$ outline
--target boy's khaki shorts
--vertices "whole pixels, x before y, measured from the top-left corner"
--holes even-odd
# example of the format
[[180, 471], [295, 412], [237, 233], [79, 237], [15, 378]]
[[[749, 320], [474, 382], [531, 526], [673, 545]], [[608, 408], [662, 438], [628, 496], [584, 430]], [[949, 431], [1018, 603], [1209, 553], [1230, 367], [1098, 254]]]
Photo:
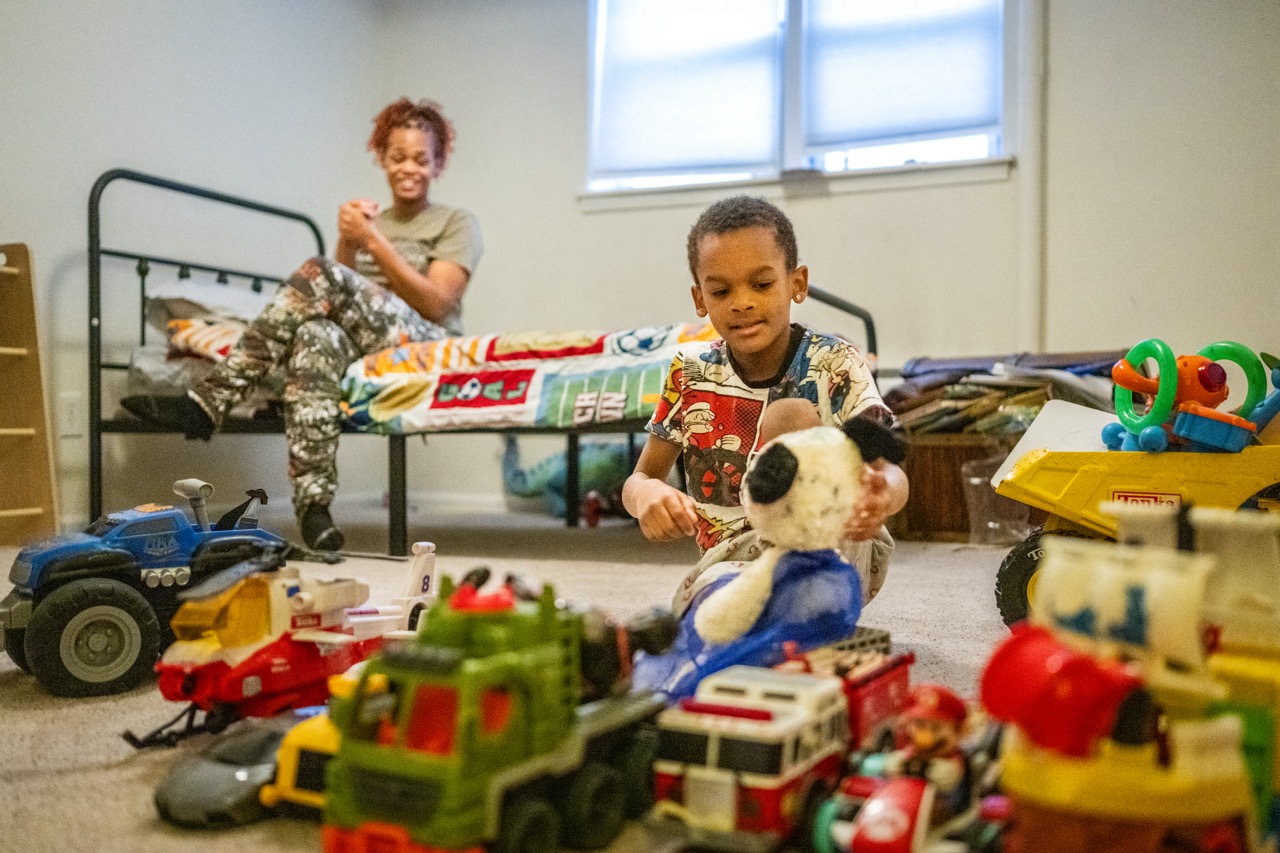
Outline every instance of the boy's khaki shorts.
[[[769, 544], [754, 530], [748, 530], [709, 549], [682, 581], [673, 598], [672, 609], [678, 619], [700, 590], [716, 578], [728, 573], [735, 573], [762, 553]], [[842, 556], [858, 571], [861, 581], [864, 606], [874, 598], [883, 584], [896, 543], [883, 525], [876, 536], [862, 541], [845, 540], [839, 550]]]

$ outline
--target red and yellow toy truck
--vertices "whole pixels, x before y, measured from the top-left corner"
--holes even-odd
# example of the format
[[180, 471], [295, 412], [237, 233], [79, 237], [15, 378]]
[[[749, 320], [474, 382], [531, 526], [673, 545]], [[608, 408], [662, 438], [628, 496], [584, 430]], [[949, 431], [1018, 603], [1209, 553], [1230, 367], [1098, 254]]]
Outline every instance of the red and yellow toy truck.
[[[1057, 537], [1048, 537], [1031, 619], [995, 650], [982, 679], [982, 699], [992, 716], [1010, 723], [1002, 759], [1001, 784], [1014, 804], [1010, 837], [1025, 850], [1100, 849], [1146, 853], [1224, 853], [1273, 849], [1277, 798], [1277, 712], [1280, 708], [1280, 517], [1272, 513], [1201, 508], [1189, 511], [1113, 504], [1104, 509], [1117, 517], [1123, 545]], [[1194, 542], [1194, 554], [1173, 546]]]

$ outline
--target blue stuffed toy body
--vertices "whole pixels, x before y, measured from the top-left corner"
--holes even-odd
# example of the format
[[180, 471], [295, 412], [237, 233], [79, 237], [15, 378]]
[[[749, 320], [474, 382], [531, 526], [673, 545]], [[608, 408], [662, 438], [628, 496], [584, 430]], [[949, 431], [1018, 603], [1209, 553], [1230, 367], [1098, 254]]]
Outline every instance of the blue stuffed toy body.
[[654, 690], [674, 700], [692, 695], [702, 677], [735, 664], [773, 666], [785, 660], [785, 644], [794, 643], [797, 651], [803, 652], [844, 639], [855, 632], [862, 605], [861, 581], [856, 571], [836, 550], [792, 551], [763, 555], [758, 559], [772, 561], [772, 590], [763, 610], [747, 632], [727, 643], [708, 643], [696, 629], [694, 621], [704, 601], [738, 577], [737, 573], [725, 574], [708, 584], [694, 599], [682, 617], [677, 641], [668, 653], [657, 656], [638, 654], [633, 675], [633, 687]]

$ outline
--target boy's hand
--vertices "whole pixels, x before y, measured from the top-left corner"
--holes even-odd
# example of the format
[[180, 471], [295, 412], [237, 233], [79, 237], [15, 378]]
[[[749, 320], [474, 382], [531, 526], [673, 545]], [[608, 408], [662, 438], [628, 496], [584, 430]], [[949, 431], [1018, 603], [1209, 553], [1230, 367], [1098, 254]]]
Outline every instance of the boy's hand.
[[697, 514], [691, 497], [661, 480], [650, 478], [639, 484], [634, 490], [635, 513], [643, 533], [648, 539], [658, 541], [670, 541], [695, 535]]
[[873, 538], [891, 514], [891, 504], [893, 496], [884, 472], [885, 462], [880, 460], [876, 462], [864, 465], [861, 479], [862, 493], [854, 507], [845, 529], [845, 536], [855, 541], [860, 541]]

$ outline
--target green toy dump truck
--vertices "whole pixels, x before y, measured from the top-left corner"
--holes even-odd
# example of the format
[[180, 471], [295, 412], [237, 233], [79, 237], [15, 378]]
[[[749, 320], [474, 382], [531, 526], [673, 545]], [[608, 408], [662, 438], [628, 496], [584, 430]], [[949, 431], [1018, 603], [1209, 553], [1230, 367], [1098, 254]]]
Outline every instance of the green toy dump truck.
[[562, 845], [583, 850], [605, 847], [620, 831], [627, 816], [641, 816], [652, 804], [652, 762], [657, 736], [649, 723], [663, 705], [651, 696], [631, 694], [580, 704], [584, 614], [558, 605], [548, 585], [533, 602], [480, 594], [445, 577], [437, 600], [414, 640], [390, 647], [367, 664], [353, 688], [331, 700], [331, 716], [342, 737], [337, 755], [329, 762], [323, 846], [326, 853], [383, 850], [411, 853], [489, 849], [495, 851], [555, 851]]

